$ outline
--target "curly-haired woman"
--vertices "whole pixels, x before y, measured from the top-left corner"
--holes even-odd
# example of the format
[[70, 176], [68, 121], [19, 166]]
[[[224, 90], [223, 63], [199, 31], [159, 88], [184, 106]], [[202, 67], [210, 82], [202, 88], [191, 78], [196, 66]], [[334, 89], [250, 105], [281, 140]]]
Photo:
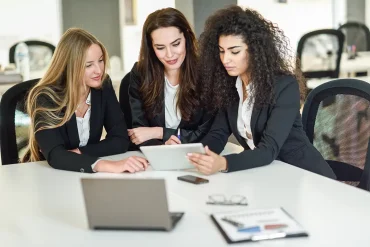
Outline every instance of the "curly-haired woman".
[[[237, 6], [232, 6], [218, 11], [207, 19], [205, 29], [200, 38], [201, 59], [202, 91], [202, 99], [207, 107], [212, 111], [219, 111], [210, 131], [202, 141], [206, 148], [206, 155], [191, 153], [189, 158], [199, 171], [205, 174], [210, 174], [220, 171], [237, 171], [266, 165], [277, 159], [298, 167], [335, 179], [335, 174], [320, 154], [309, 141], [302, 126], [300, 111], [300, 96], [304, 95], [304, 87], [301, 72], [293, 69], [290, 63], [288, 44], [283, 33], [277, 26], [266, 20], [257, 12], [250, 9], [243, 9]], [[232, 132], [245, 150], [238, 154], [227, 155], [223, 157], [217, 154], [222, 151]]]

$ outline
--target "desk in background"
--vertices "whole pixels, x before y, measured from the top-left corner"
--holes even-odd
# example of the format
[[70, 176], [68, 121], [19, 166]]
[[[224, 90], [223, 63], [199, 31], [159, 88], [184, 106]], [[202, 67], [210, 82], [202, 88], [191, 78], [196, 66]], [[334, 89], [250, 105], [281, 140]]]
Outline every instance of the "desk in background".
[[341, 58], [340, 69], [340, 73], [341, 77], [354, 77], [356, 73], [361, 72], [367, 72], [367, 75], [370, 75], [370, 52], [358, 52], [356, 57], [353, 59], [348, 59], [348, 55], [347, 53], [343, 53]]
[[[195, 185], [176, 180], [178, 176], [189, 174], [200, 175], [194, 171], [157, 171], [149, 170], [134, 174], [109, 174], [103, 173], [89, 174], [56, 170], [48, 166], [46, 162], [10, 165], [0, 167], [0, 194], [2, 199], [0, 205], [0, 233], [1, 245], [9, 247], [18, 246], [87, 246], [91, 247], [98, 246], [201, 246], [228, 246], [221, 234], [208, 216], [215, 212], [246, 209], [240, 206], [221, 206], [207, 205], [208, 196], [214, 194], [222, 194], [229, 196], [236, 194], [245, 195], [249, 203], [248, 208], [257, 208], [284, 207], [311, 235], [307, 238], [286, 239], [244, 244], [232, 246], [274, 246], [299, 247], [326, 246], [344, 247], [351, 246], [362, 247], [369, 246], [370, 237], [368, 233], [370, 200], [370, 193], [312, 173], [275, 160], [272, 164], [263, 167], [231, 173], [219, 173], [207, 177], [209, 184]], [[166, 180], [170, 211], [184, 211], [185, 215], [172, 232], [128, 231], [91, 231], [88, 227], [80, 180], [85, 177], [106, 178], [162, 178]], [[109, 157], [112, 159], [123, 158], [136, 153], [133, 152]]]
[[[361, 72], [367, 72], [370, 76], [370, 52], [358, 52], [358, 53], [355, 59], [348, 59], [348, 53], [343, 53], [341, 57], [340, 66], [340, 77], [354, 77], [356, 73]], [[330, 58], [306, 54], [302, 59], [302, 70], [305, 71], [331, 70], [335, 70], [335, 60]]]

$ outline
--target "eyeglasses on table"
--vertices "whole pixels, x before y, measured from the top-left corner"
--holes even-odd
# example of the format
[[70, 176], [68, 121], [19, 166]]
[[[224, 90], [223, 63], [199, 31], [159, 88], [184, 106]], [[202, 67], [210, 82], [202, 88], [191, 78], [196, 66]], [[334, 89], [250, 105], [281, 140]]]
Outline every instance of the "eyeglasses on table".
[[241, 195], [232, 195], [231, 197], [227, 198], [225, 195], [221, 194], [213, 194], [208, 197], [208, 201], [206, 202], [207, 204], [216, 205], [237, 205], [246, 206], [248, 205], [246, 197]]

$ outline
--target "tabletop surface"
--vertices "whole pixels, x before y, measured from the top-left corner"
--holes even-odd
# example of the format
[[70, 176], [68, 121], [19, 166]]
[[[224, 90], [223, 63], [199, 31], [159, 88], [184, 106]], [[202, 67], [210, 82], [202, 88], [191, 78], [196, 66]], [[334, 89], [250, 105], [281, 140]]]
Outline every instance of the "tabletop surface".
[[[105, 173], [89, 174], [56, 170], [44, 162], [0, 166], [0, 232], [1, 246], [90, 246], [181, 246], [227, 246], [226, 242], [210, 218], [211, 213], [252, 208], [267, 208], [282, 207], [297, 220], [310, 235], [306, 238], [272, 240], [247, 244], [252, 246], [370, 246], [370, 234], [368, 234], [368, 224], [370, 220], [370, 193], [303, 170], [279, 161], [263, 167], [231, 173], [219, 173], [209, 176], [203, 176], [195, 171], [155, 171], [149, 167], [147, 171], [131, 174], [109, 174]], [[165, 178], [170, 211], [182, 211], [186, 214], [171, 232], [131, 231], [95, 231], [88, 229], [86, 214], [80, 179], [85, 177], [106, 178]], [[207, 205], [208, 196], [213, 194], [242, 195], [247, 197], [249, 206], [221, 206]], [[210, 179], [208, 184], [196, 185], [176, 180], [178, 176], [192, 174]], [[110, 156], [109, 159], [120, 159], [134, 154], [142, 155], [138, 152], [130, 152], [125, 154]]]

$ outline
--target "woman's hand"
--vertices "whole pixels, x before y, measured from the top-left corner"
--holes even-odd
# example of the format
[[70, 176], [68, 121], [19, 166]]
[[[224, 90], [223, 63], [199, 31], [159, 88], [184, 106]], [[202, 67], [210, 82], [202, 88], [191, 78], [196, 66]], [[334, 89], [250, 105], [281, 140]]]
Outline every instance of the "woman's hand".
[[119, 173], [126, 172], [133, 173], [146, 170], [148, 166], [148, 161], [144, 158], [136, 156], [132, 156], [130, 157], [122, 160], [114, 161], [105, 160], [101, 160], [95, 165], [94, 170], [98, 172], [104, 172]]
[[208, 175], [209, 175], [213, 174], [222, 170], [226, 170], [227, 168], [227, 162], [225, 158], [213, 152], [206, 146], [205, 148], [206, 154], [192, 153], [188, 153], [188, 157], [191, 163], [195, 166], [197, 170], [203, 174]]
[[142, 143], [151, 139], [162, 139], [163, 137], [163, 128], [159, 127], [137, 127], [139, 128], [129, 129], [128, 130], [128, 134], [130, 138], [130, 139], [134, 144], [138, 145]]
[[181, 144], [181, 142], [179, 138], [173, 135], [171, 135], [171, 136], [165, 143], [165, 145], [172, 145]]

